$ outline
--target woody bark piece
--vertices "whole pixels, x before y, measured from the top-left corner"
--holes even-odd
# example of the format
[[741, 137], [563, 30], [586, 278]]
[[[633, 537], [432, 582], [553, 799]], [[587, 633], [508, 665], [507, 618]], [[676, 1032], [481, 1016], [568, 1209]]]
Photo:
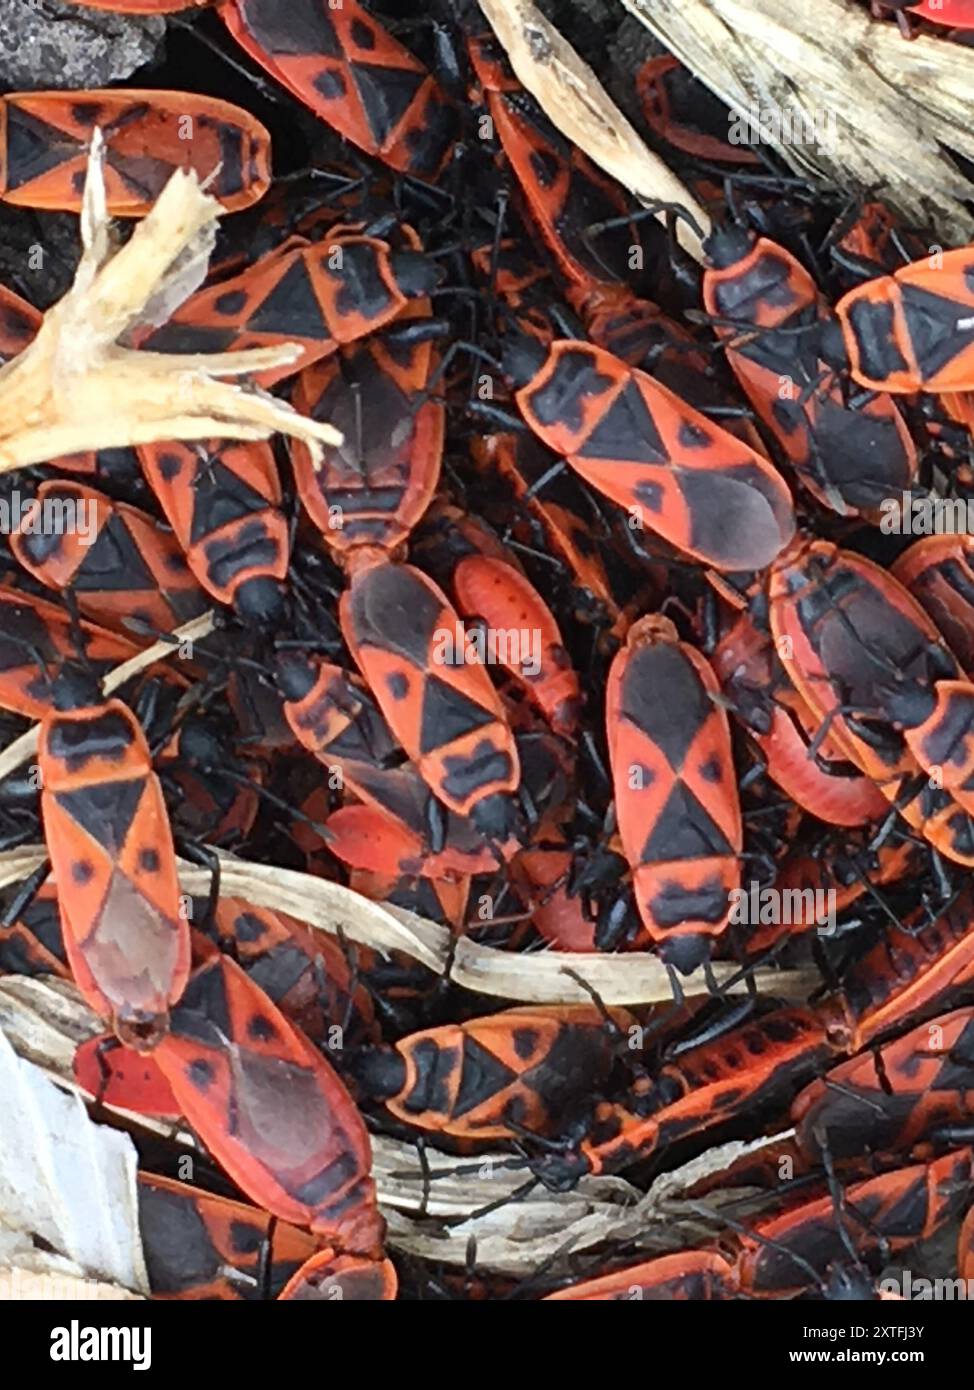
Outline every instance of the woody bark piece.
[[194, 175], [176, 171], [153, 208], [121, 249], [113, 246], [105, 207], [101, 132], [95, 132], [81, 219], [83, 254], [73, 287], [47, 314], [32, 344], [0, 370], [0, 472], [73, 453], [169, 440], [218, 438], [265, 439], [277, 430], [304, 440], [317, 460], [322, 444], [338, 445], [342, 436], [329, 425], [305, 418], [283, 402], [259, 390], [218, 380], [222, 376], [242, 376], [296, 360], [300, 350], [295, 344], [235, 353], [183, 356], [136, 351], [124, 346], [123, 337], [143, 322], [160, 323], [202, 282], [221, 206], [201, 190]]
[[974, 220], [964, 203], [974, 198], [974, 186], [949, 155], [952, 151], [974, 160], [974, 135], [969, 114], [974, 82], [974, 49], [928, 34], [906, 43], [895, 24], [872, 18], [867, 7], [850, 0], [620, 0], [630, 11], [747, 125], [799, 175], [848, 189], [875, 190], [915, 226], [933, 226], [948, 241], [962, 243], [974, 237]]
[[[560, 131], [648, 207], [656, 203], [681, 205], [698, 223], [704, 238], [710, 231], [709, 216], [659, 156], [652, 153], [589, 68], [531, 0], [480, 0], [480, 5], [507, 54], [516, 75]], [[676, 235], [684, 249], [698, 261], [703, 260], [701, 238], [683, 221], [677, 224]]]

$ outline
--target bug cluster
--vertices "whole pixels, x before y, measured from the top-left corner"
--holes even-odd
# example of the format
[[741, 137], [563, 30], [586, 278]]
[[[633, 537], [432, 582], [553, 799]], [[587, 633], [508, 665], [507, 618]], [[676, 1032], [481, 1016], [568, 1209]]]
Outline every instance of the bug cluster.
[[[827, 202], [686, 110], [686, 76], [673, 58], [650, 59], [636, 81], [647, 130], [715, 221], [701, 268], [678, 248], [679, 206], [649, 217], [558, 131], [514, 76], [475, 7], [445, 3], [412, 27], [382, 20], [353, 0], [217, 0], [203, 33], [226, 31], [258, 66], [308, 151], [272, 183], [269, 134], [251, 113], [220, 98], [155, 89], [5, 96], [4, 198], [34, 209], [78, 211], [90, 132], [103, 129], [109, 211], [144, 215], [175, 166], [194, 166], [229, 211], [206, 281], [137, 345], [191, 355], [294, 342], [294, 360], [259, 381], [345, 436], [318, 467], [302, 443], [157, 443], [62, 459], [5, 479], [0, 674], [5, 743], [39, 723], [36, 758], [0, 781], [2, 847], [45, 842], [46, 864], [6, 891], [0, 970], [70, 977], [110, 1032], [79, 1047], [74, 1073], [100, 1105], [185, 1122], [200, 1139], [200, 1186], [177, 1179], [174, 1154], [152, 1152], [141, 1178], [143, 1236], [155, 1295], [173, 1298], [547, 1297], [555, 1299], [875, 1296], [884, 1264], [955, 1222], [961, 1275], [973, 1279], [972, 1176], [974, 909], [965, 873], [974, 863], [974, 539], [929, 519], [968, 513], [974, 392], [974, 249], [933, 250], [877, 201]], [[427, 1141], [462, 1165], [499, 1146], [531, 1185], [566, 1191], [588, 1175], [625, 1174], [639, 1186], [728, 1137], [758, 1138], [793, 1131], [693, 1188], [694, 1202], [746, 1186], [753, 1202], [713, 1239], [648, 1260], [631, 1248], [566, 1252], [520, 1285], [486, 1271], [434, 1271], [388, 1256], [372, 1173], [370, 1132]], [[521, 960], [560, 951], [569, 1004], [474, 995], [397, 952], [384, 954], [221, 891], [219, 851], [341, 883]], [[588, 952], [653, 955], [673, 1002], [623, 1008], [574, 983]], [[32, 341], [42, 317], [14, 288], [0, 287], [0, 353], [7, 362]], [[93, 7], [148, 14], [207, 8], [202, 0], [88, 0]], [[176, 851], [210, 870], [209, 898], [181, 897]], [[161, 658], [105, 694], [104, 676], [161, 640]], [[780, 966], [807, 971], [807, 1003], [774, 993]], [[215, 631], [187, 644], [176, 631], [213, 608]]]

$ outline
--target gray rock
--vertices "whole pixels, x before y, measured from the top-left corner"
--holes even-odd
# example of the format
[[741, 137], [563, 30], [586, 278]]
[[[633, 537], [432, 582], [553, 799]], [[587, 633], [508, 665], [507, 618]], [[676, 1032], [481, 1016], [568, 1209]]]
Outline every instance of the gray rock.
[[96, 87], [123, 79], [156, 56], [166, 30], [163, 17], [138, 18], [78, 7], [60, 0], [0, 0], [0, 86], [3, 90]]

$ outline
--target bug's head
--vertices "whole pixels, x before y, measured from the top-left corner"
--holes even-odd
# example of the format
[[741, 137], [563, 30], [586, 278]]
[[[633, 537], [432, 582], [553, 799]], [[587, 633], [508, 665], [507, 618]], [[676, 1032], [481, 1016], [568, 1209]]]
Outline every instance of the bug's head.
[[480, 834], [494, 845], [502, 847], [513, 841], [522, 845], [525, 840], [525, 827], [516, 801], [509, 794], [495, 793], [479, 801], [471, 813], [471, 820]]
[[234, 610], [241, 621], [247, 626], [275, 625], [283, 623], [285, 616], [285, 597], [283, 588], [278, 582], [267, 576], [257, 576], [242, 582], [234, 596]]
[[404, 250], [391, 252], [390, 257], [390, 265], [401, 293], [407, 298], [418, 298], [427, 296], [439, 285], [444, 273], [441, 266], [420, 252]]
[[97, 677], [88, 669], [76, 662], [67, 662], [54, 679], [52, 686], [52, 703], [57, 710], [68, 711], [99, 705], [104, 699]]
[[314, 663], [299, 652], [285, 652], [278, 655], [275, 664], [275, 677], [278, 688], [287, 701], [296, 702], [304, 699], [315, 686], [317, 675]]
[[179, 752], [181, 757], [192, 766], [203, 770], [212, 769], [218, 770], [226, 764], [228, 757], [226, 742], [222, 736], [219, 727], [212, 721], [199, 716], [191, 719], [187, 719], [180, 731], [179, 744]]
[[390, 1048], [376, 1047], [357, 1050], [349, 1065], [350, 1074], [363, 1096], [376, 1101], [383, 1101], [401, 1093], [408, 1081], [406, 1062], [399, 1052]]
[[712, 938], [704, 933], [688, 933], [674, 936], [659, 945], [659, 954], [664, 963], [684, 975], [689, 974], [703, 965], [709, 957]]
[[753, 233], [749, 229], [731, 223], [716, 228], [703, 244], [703, 250], [714, 269], [724, 269], [740, 261], [748, 254], [755, 240]]
[[533, 379], [544, 364], [547, 357], [547, 351], [541, 343], [530, 335], [514, 329], [505, 335], [501, 356], [502, 367], [505, 375], [516, 390], [525, 386]]

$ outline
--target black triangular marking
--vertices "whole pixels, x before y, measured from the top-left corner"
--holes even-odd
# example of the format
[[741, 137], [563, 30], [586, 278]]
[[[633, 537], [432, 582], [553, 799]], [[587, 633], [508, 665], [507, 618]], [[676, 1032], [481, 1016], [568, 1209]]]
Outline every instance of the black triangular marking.
[[474, 730], [493, 722], [493, 714], [471, 701], [463, 694], [435, 677], [428, 677], [424, 693], [420, 737], [421, 753], [427, 754]]
[[56, 803], [114, 858], [121, 853], [146, 784], [144, 778], [137, 777], [128, 780], [98, 783], [89, 787], [56, 794]]
[[579, 456], [587, 458], [612, 459], [624, 464], [665, 463], [670, 459], [655, 423], [635, 382], [630, 382], [617, 397], [579, 450]]
[[247, 0], [246, 5], [240, 4], [239, 20], [252, 43], [276, 56], [307, 58], [320, 54], [334, 58], [342, 58], [343, 50], [328, 12], [329, 6], [321, 0], [289, 0], [283, 5], [280, 0]]
[[645, 842], [640, 859], [641, 863], [657, 863], [682, 859], [690, 859], [735, 853], [732, 848], [701, 802], [682, 782], [678, 782], [674, 787]]
[[234, 1035], [225, 977], [219, 961], [210, 966], [204, 966], [194, 972], [189, 981], [184, 995], [171, 1016], [170, 1030], [173, 1036], [195, 1039], [212, 1048], [219, 1045], [221, 1036], [225, 1040]]
[[232, 349], [239, 336], [237, 330], [224, 328], [213, 325], [199, 325], [170, 322], [152, 333], [144, 345], [150, 347], [153, 351], [178, 353], [220, 353]]
[[605, 1034], [598, 1031], [574, 1031], [566, 1026], [558, 1035], [536, 1063], [521, 1075], [521, 1083], [538, 1093], [549, 1113], [558, 1114], [568, 1112], [582, 1104], [585, 1090], [595, 1085], [609, 1065], [610, 1052]]
[[218, 460], [212, 459], [201, 463], [193, 483], [194, 506], [190, 538], [192, 543], [198, 542], [229, 523], [249, 514], [267, 510], [268, 504], [264, 497]]
[[[968, 304], [906, 284], [901, 289], [903, 312], [918, 366], [924, 377], [928, 378], [944, 368], [962, 352], [968, 351], [974, 338], [974, 316]], [[962, 321], [966, 326], [960, 327]]]
[[365, 112], [377, 144], [381, 148], [399, 124], [425, 79], [425, 73], [352, 62], [350, 67], [360, 94]]
[[153, 591], [158, 587], [122, 517], [115, 514], [103, 528], [89, 550], [73, 581], [73, 588], [79, 592], [92, 591], [104, 592], [119, 591]]
[[8, 192], [25, 185], [63, 164], [67, 154], [81, 154], [79, 144], [54, 127], [27, 113], [11, 103], [7, 105], [6, 155]]
[[459, 1116], [466, 1114], [510, 1085], [516, 1078], [516, 1073], [467, 1035], [464, 1040], [460, 1087], [453, 1106], [453, 1116]]
[[304, 258], [299, 258], [292, 264], [243, 326], [244, 330], [279, 335], [288, 338], [300, 337], [317, 341], [327, 340], [331, 336], [323, 319]]
[[129, 157], [113, 152], [109, 149], [107, 153], [107, 163], [125, 184], [129, 192], [141, 201], [148, 201], [158, 196], [172, 172], [172, 166], [162, 160], [148, 156], [136, 157]]

